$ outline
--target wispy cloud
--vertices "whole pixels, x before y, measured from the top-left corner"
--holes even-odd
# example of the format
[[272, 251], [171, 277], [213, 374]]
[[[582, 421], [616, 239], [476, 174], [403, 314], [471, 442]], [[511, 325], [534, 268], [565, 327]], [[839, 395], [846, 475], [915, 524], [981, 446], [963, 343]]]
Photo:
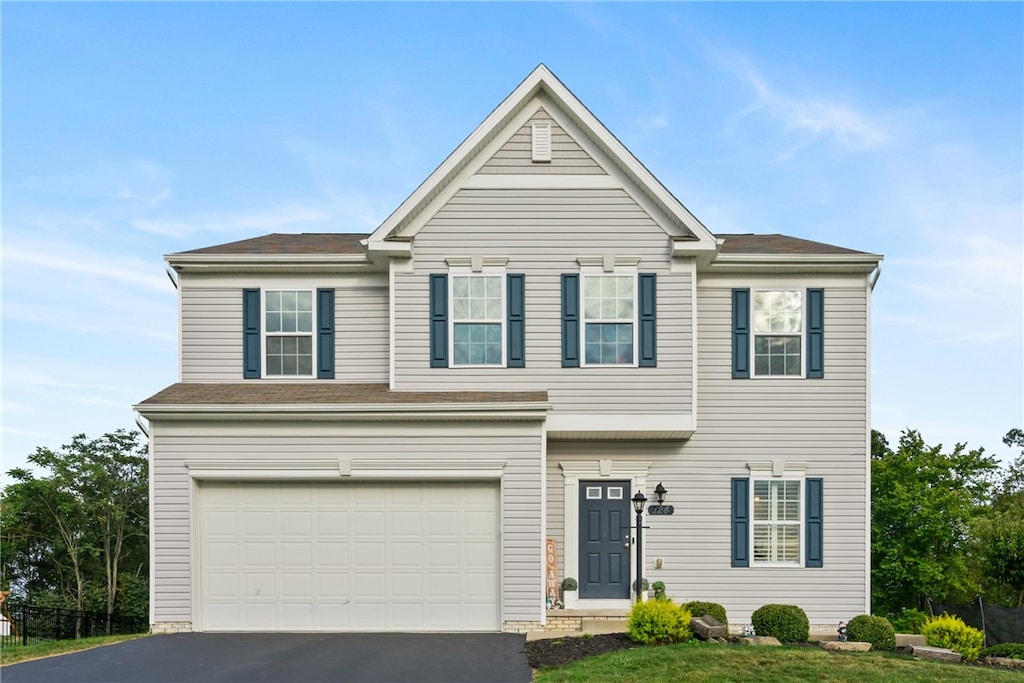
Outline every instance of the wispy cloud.
[[12, 244], [6, 240], [1, 251], [5, 272], [9, 273], [12, 266], [28, 266], [66, 273], [87, 275], [164, 293], [168, 293], [168, 282], [162, 272], [155, 264], [136, 257], [99, 253], [79, 248], [72, 251], [66, 247], [56, 247], [52, 244], [23, 242]]
[[169, 237], [180, 238], [196, 234], [247, 235], [260, 232], [286, 231], [317, 226], [323, 227], [331, 218], [331, 212], [324, 207], [313, 205], [282, 205], [262, 209], [197, 215], [192, 217], [167, 219], [163, 218], [137, 218], [131, 223], [137, 230]]
[[91, 199], [131, 205], [141, 209], [158, 207], [172, 197], [171, 174], [165, 166], [150, 160], [137, 159], [120, 162], [109, 161], [96, 164], [88, 168], [53, 176], [30, 176], [19, 182], [15, 181], [12, 187], [23, 192], [33, 192], [65, 198]]

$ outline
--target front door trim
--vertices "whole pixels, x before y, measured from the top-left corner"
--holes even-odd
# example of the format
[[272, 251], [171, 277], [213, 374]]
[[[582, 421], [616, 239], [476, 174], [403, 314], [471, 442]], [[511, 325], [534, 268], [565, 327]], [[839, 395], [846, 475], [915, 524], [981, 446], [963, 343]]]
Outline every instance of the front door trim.
[[[631, 487], [627, 497], [632, 498], [633, 493], [639, 490], [646, 492], [646, 483], [650, 462], [604, 459], [595, 459], [586, 461], [564, 461], [558, 462], [563, 474], [564, 550], [565, 577], [579, 578], [579, 486], [581, 480], [628, 480]], [[576, 605], [565, 604], [568, 609], [574, 606], [583, 608], [588, 607], [598, 608], [603, 607], [628, 606], [630, 600], [587, 600], [579, 599]], [[630, 568], [636, 568], [636, 544], [632, 543], [630, 550]]]

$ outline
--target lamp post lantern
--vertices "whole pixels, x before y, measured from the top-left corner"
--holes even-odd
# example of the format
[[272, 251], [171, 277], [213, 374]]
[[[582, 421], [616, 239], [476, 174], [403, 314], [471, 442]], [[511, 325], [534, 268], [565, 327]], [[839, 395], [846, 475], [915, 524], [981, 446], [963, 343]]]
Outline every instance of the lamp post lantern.
[[642, 547], [642, 522], [644, 506], [647, 500], [642, 491], [638, 491], [632, 499], [633, 508], [636, 514], [636, 533], [637, 537], [636, 558], [636, 566], [635, 589], [637, 603], [641, 600], [643, 564]]

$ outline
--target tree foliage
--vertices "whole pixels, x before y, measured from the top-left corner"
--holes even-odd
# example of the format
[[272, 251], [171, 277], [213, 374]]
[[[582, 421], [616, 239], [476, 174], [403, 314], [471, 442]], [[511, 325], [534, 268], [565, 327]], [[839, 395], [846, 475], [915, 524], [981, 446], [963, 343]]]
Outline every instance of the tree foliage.
[[950, 451], [945, 453], [941, 445], [929, 446], [917, 431], [907, 429], [902, 433], [896, 450], [892, 450], [883, 436], [875, 432], [872, 439], [872, 586], [873, 610], [894, 613], [909, 607], [925, 608], [927, 598], [949, 601], [968, 599], [975, 595], [979, 586], [972, 559], [974, 523], [989, 500], [998, 463], [981, 449], [968, 450], [964, 444], [958, 444]]
[[[148, 451], [137, 432], [118, 430], [93, 440], [80, 433], [58, 451], [39, 447], [27, 460], [44, 472], [41, 477], [26, 469], [13, 469], [8, 474], [16, 481], [4, 488], [0, 509], [2, 586], [19, 597], [39, 603], [55, 603], [66, 607], [145, 614], [148, 591]], [[132, 610], [117, 609], [130, 605]]]

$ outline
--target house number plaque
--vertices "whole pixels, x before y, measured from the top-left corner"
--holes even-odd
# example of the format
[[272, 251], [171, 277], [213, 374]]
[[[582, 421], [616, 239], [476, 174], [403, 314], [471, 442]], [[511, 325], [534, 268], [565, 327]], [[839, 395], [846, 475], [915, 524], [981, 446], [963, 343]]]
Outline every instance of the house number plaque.
[[674, 506], [670, 505], [650, 505], [647, 511], [649, 515], [670, 515], [674, 514]]

